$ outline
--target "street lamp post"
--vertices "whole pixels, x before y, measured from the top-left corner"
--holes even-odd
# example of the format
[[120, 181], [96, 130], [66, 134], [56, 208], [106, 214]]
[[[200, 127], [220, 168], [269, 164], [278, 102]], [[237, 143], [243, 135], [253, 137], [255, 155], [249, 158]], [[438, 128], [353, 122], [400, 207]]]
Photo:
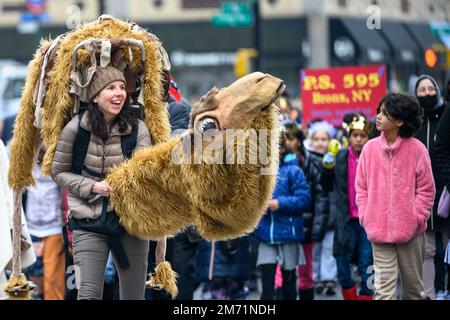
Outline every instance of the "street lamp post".
[[253, 45], [257, 52], [257, 58], [256, 56], [254, 67], [255, 71], [259, 71], [261, 66], [261, 58], [262, 54], [261, 49], [261, 41], [260, 37], [261, 33], [261, 20], [260, 11], [259, 0], [254, 0], [252, 5], [253, 9], [254, 20], [253, 33]]
[[99, 2], [98, 6], [99, 12], [98, 16], [99, 16], [105, 13], [105, 0], [101, 0], [97, 1]]

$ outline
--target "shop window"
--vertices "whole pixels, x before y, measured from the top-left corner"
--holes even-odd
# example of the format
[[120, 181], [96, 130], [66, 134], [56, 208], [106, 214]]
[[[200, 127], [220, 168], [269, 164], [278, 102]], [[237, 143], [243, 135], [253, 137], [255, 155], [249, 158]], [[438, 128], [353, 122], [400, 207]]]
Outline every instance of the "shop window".
[[410, 1], [408, 0], [401, 0], [401, 12], [404, 13], [409, 13], [410, 9]]
[[16, 78], [12, 79], [9, 79], [6, 85], [3, 98], [4, 100], [8, 100], [19, 99], [21, 96], [22, 90], [24, 83], [24, 79], [20, 78]]
[[165, 3], [164, 2], [163, 0], [153, 0], [152, 2], [154, 6], [154, 7], [158, 8], [163, 7], [161, 6]]
[[195, 9], [214, 8], [218, 8], [220, 5], [221, 0], [182, 0], [182, 8], [185, 9]]
[[347, 0], [338, 0], [338, 6], [341, 7], [346, 7], [347, 5]]

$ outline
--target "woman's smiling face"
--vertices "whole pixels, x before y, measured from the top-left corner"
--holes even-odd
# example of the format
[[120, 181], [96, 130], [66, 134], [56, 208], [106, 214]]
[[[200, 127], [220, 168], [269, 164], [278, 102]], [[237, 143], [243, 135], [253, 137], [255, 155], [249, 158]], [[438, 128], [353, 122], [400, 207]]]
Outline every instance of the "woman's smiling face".
[[126, 99], [127, 94], [125, 88], [125, 83], [119, 80], [113, 82], [109, 84], [103, 89], [99, 93], [94, 99], [94, 101], [98, 106], [103, 113], [106, 119], [112, 119], [116, 117], [121, 111]]

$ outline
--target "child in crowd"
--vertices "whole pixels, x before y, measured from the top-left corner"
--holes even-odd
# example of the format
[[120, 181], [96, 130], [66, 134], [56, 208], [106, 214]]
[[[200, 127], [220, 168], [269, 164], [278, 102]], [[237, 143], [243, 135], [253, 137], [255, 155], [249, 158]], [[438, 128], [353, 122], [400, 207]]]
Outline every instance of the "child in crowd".
[[323, 188], [320, 180], [323, 155], [303, 148], [303, 143], [305, 138], [300, 128], [294, 123], [285, 124], [287, 137], [286, 141], [288, 149], [292, 152], [296, 154], [300, 165], [304, 172], [307, 180], [311, 188], [311, 206], [303, 212], [304, 228], [303, 226], [304, 236], [302, 243], [302, 247], [305, 257], [305, 264], [298, 266], [298, 276], [299, 300], [314, 300], [313, 250], [314, 243], [323, 239], [327, 228], [329, 212], [329, 198], [328, 193]]
[[[326, 191], [332, 192], [333, 204], [333, 208], [336, 213], [336, 224], [333, 245], [333, 253], [336, 259], [338, 279], [341, 286], [342, 295], [345, 300], [371, 300], [373, 291], [368, 283], [371, 273], [370, 267], [373, 264], [371, 243], [367, 238], [365, 230], [359, 223], [356, 201], [355, 181], [359, 157], [364, 146], [368, 141], [373, 131], [373, 127], [363, 116], [354, 114], [347, 127], [350, 147], [347, 149], [340, 149], [337, 154], [335, 160], [334, 168], [330, 169], [322, 168], [322, 183]], [[361, 287], [358, 295], [355, 282], [352, 278], [351, 262], [353, 257], [356, 257], [357, 264], [359, 273], [361, 277]]]
[[275, 278], [277, 262], [280, 266], [283, 280], [282, 291], [285, 300], [296, 300], [297, 296], [296, 283], [296, 267], [303, 262], [303, 253], [299, 244], [303, 237], [303, 223], [302, 212], [310, 206], [311, 200], [310, 188], [301, 169], [298, 164], [298, 160], [295, 154], [288, 152], [286, 145], [286, 134], [283, 132], [280, 150], [280, 164], [277, 183], [272, 200], [269, 201], [268, 210], [261, 220], [255, 234], [260, 240], [258, 251], [257, 265], [261, 266], [262, 276], [262, 289], [261, 300], [273, 300], [275, 296]]
[[[315, 239], [313, 254], [313, 261], [314, 275], [316, 286], [316, 293], [332, 296], [336, 294], [337, 267], [335, 259], [332, 252], [335, 223], [335, 217], [331, 214], [329, 205], [327, 208], [328, 212], [322, 216], [323, 221], [319, 224], [324, 225], [319, 237]], [[312, 124], [309, 130], [310, 142], [310, 150], [321, 162], [323, 157], [328, 152], [328, 145], [335, 136], [336, 130], [331, 124], [326, 121], [319, 121]], [[316, 218], [315, 224], [319, 223]]]
[[38, 285], [36, 292], [43, 294], [43, 299], [48, 300], [64, 300], [65, 296], [65, 256], [62, 232], [63, 215], [62, 211], [61, 192], [57, 184], [50, 177], [41, 175], [41, 168], [40, 164], [45, 153], [45, 149], [41, 148], [38, 157], [38, 165], [34, 168], [33, 173], [37, 182], [35, 186], [28, 188], [24, 196], [24, 210], [38, 261], [28, 269], [28, 271], [32, 280]]
[[403, 299], [416, 300], [424, 298], [422, 275], [422, 266], [424, 258], [424, 235], [435, 195], [435, 188], [430, 159], [426, 147], [418, 140], [412, 137], [421, 125], [423, 114], [416, 99], [404, 94], [389, 93], [381, 101], [377, 110], [376, 127], [382, 134], [366, 144], [359, 158], [356, 180], [356, 200], [360, 222], [372, 244], [375, 275], [374, 288], [374, 298], [378, 300], [395, 299], [398, 274], [400, 272]]

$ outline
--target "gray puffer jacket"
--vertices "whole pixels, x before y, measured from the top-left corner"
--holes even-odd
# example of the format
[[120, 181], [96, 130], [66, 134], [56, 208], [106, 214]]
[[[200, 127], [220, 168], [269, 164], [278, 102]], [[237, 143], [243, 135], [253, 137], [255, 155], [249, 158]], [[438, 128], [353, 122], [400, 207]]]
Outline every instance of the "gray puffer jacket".
[[[54, 181], [61, 187], [69, 189], [68, 202], [70, 215], [78, 219], [88, 218], [95, 219], [101, 215], [102, 203], [102, 197], [90, 202], [88, 201], [98, 195], [92, 192], [92, 188], [95, 182], [101, 181], [103, 179], [90, 175], [84, 171], [79, 175], [72, 172], [73, 144], [77, 133], [79, 116], [75, 115], [72, 119], [64, 128], [62, 132], [57, 146], [52, 165], [51, 175]], [[112, 127], [108, 140], [104, 143], [100, 138], [91, 133], [90, 141], [84, 163], [87, 168], [97, 173], [106, 175], [109, 169], [125, 160], [122, 152], [121, 141], [121, 136], [129, 134], [132, 130], [131, 126], [123, 133], [120, 132], [117, 124]], [[144, 122], [138, 120], [138, 131], [135, 151], [136, 149], [151, 145], [151, 141], [150, 134]], [[80, 124], [81, 127], [91, 132], [89, 117], [89, 113], [87, 110], [84, 114]]]

